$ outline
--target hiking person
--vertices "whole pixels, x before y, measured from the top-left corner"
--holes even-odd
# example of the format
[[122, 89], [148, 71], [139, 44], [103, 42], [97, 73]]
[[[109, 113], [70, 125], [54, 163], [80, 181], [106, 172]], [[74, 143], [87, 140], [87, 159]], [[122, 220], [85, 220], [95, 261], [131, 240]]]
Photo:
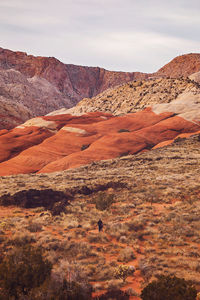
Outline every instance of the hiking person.
[[97, 222], [99, 230], [99, 232], [102, 231], [103, 227], [103, 223], [101, 219], [100, 218], [98, 222]]

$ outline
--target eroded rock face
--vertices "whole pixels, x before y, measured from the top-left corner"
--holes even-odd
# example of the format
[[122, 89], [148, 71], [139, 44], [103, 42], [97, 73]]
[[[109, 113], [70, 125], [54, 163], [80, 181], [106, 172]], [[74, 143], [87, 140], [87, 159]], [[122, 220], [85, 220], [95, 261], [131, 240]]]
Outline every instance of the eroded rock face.
[[33, 115], [29, 109], [27, 108], [22, 104], [15, 102], [13, 102], [4, 97], [0, 96], [0, 131], [6, 129], [11, 129], [19, 124], [23, 123], [24, 122], [28, 119], [29, 119], [34, 116]]
[[20, 72], [14, 69], [10, 69], [6, 70], [0, 70], [0, 113], [1, 117], [0, 122], [0, 129], [10, 129], [17, 125], [22, 123], [31, 118], [38, 115], [43, 115], [56, 109], [59, 107], [68, 107], [68, 108], [72, 106], [71, 100], [63, 95], [57, 88], [45, 79], [40, 77], [36, 76], [29, 78]]
[[41, 143], [47, 138], [51, 136], [52, 136], [52, 132], [49, 130], [45, 128], [30, 126], [23, 128], [16, 128], [12, 130], [8, 131], [4, 130], [0, 131], [0, 162], [4, 161], [16, 156], [17, 155], [22, 151], [28, 148], [36, 145]]
[[112, 86], [119, 84], [123, 82], [147, 77], [147, 75], [142, 73], [136, 72], [131, 73], [123, 72], [116, 72], [108, 71], [104, 69], [96, 67], [86, 67], [69, 64], [65, 64], [53, 57], [35, 57], [22, 52], [16, 52], [0, 48], [0, 66], [4, 69], [8, 69], [13, 68], [19, 71], [26, 76], [30, 78], [37, 76], [44, 78], [59, 89], [64, 95], [68, 96], [76, 102], [84, 97], [90, 97]]
[[[190, 54], [177, 57], [157, 72], [150, 74], [135, 72], [130, 73], [126, 72], [114, 72], [96, 67], [87, 67], [65, 64], [53, 57], [35, 57], [22, 52], [16, 52], [0, 48], [0, 103], [3, 108], [0, 112], [1, 114], [0, 129], [9, 129], [21, 123], [34, 116], [43, 115], [60, 108], [69, 108], [75, 106], [82, 98], [91, 98], [104, 91], [115, 86], [134, 80], [143, 80], [149, 78], [154, 78], [171, 77], [178, 78], [181, 76], [188, 76], [200, 70], [200, 54]], [[145, 89], [137, 95], [138, 108], [144, 107], [147, 99]], [[120, 113], [117, 100], [114, 106], [117, 113]], [[125, 112], [126, 102], [120, 107]], [[159, 100], [163, 101], [165, 95], [161, 95]], [[82, 113], [86, 111], [79, 108]], [[9, 104], [5, 109], [5, 103]], [[131, 111], [127, 109], [126, 113]], [[155, 95], [150, 95], [154, 98]]]
[[[63, 107], [69, 108], [77, 104], [82, 98], [95, 96], [106, 89], [134, 79], [147, 78], [146, 74], [135, 72], [131, 73], [121, 72], [114, 72], [99, 68], [85, 67], [73, 65], [67, 65], [52, 57], [35, 57], [22, 52], [16, 52], [0, 48], [0, 102], [8, 102], [7, 111], [1, 113], [0, 129], [6, 128], [9, 129], [23, 122], [32, 117], [40, 115], [44, 115], [50, 112]], [[20, 110], [21, 118], [17, 116], [15, 110]], [[17, 106], [19, 104], [24, 106], [24, 111]]]
[[194, 73], [189, 76], [190, 80], [194, 80], [193, 81], [198, 83], [199, 85], [200, 83], [200, 71], [199, 71], [195, 73]]

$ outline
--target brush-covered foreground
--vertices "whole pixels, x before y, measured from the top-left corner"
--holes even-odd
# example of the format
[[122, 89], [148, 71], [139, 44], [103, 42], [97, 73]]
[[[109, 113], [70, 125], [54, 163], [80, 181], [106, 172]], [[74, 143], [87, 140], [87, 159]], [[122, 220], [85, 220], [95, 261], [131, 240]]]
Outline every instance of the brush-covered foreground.
[[[121, 158], [103, 161], [69, 171], [47, 174], [0, 177], [0, 199], [2, 206], [0, 212], [0, 245], [2, 253], [6, 253], [15, 246], [22, 246], [29, 243], [43, 249], [45, 258], [52, 263], [54, 273], [64, 277], [69, 275], [80, 282], [85, 280], [93, 286], [93, 298], [114, 288], [124, 290], [130, 295], [130, 299], [140, 299], [141, 290], [150, 282], [159, 275], [167, 275], [171, 274], [192, 281], [199, 292], [200, 288], [200, 229], [200, 171], [200, 139], [197, 135], [186, 139], [179, 139], [169, 146], [134, 156], [125, 156]], [[37, 207], [29, 208], [30, 189], [41, 191], [50, 189], [54, 191], [64, 192], [66, 196], [64, 203], [58, 194], [55, 199], [59, 210], [55, 213], [53, 206], [47, 208], [45, 204], [46, 198], [44, 191], [37, 195]], [[23, 192], [23, 196], [27, 201], [18, 201], [18, 207], [14, 206], [19, 190]], [[98, 233], [97, 222], [101, 218], [104, 224], [103, 232]], [[121, 275], [120, 266], [124, 269], [128, 268], [126, 275]], [[99, 205], [99, 199], [107, 199], [107, 204]], [[5, 197], [13, 206], [6, 206]]]

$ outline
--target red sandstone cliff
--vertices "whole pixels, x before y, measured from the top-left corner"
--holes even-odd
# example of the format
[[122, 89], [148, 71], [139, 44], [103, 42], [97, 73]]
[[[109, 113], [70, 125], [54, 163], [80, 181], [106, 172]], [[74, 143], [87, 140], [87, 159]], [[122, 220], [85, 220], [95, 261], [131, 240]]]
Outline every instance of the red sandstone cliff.
[[22, 52], [16, 52], [0, 48], [0, 129], [9, 129], [35, 116], [44, 115], [50, 112], [63, 107], [68, 108], [72, 107], [78, 103], [82, 98], [94, 96], [110, 87], [135, 79], [145, 78], [147, 74], [137, 73], [114, 72], [96, 67], [87, 67], [65, 64], [53, 57], [35, 57]]
[[[16, 52], [0, 48], [0, 129], [9, 129], [35, 116], [44, 115], [50, 112], [63, 107], [69, 108], [75, 105], [83, 98], [90, 98], [111, 87], [134, 80], [146, 79], [150, 77], [174, 77], [187, 76], [200, 70], [200, 54], [190, 54], [177, 57], [157, 72], [153, 74], [148, 74], [136, 72], [131, 73], [125, 72], [116, 72], [108, 71], [104, 69], [96, 67], [86, 67], [69, 64], [65, 64], [53, 57], [35, 57], [22, 52]], [[143, 97], [142, 91], [140, 96]]]
[[16, 52], [9, 50], [0, 48], [0, 67], [4, 69], [8, 69], [12, 68], [19, 71], [27, 77], [31, 77], [38, 76], [44, 78], [59, 89], [64, 95], [70, 98], [73, 104], [77, 103], [81, 99], [85, 97], [92, 97], [110, 87], [132, 80], [146, 78], [147, 74], [136, 72], [131, 73], [125, 72], [113, 72], [97, 67], [90, 67], [78, 66], [70, 64], [65, 64], [53, 57], [35, 57], [22, 52]]
[[198, 53], [190, 53], [192, 54], [187, 54], [179, 56], [175, 58], [156, 72], [155, 75], [159, 77], [161, 76], [177, 78], [182, 76], [186, 77], [190, 75], [199, 71], [200, 71], [200, 54]]

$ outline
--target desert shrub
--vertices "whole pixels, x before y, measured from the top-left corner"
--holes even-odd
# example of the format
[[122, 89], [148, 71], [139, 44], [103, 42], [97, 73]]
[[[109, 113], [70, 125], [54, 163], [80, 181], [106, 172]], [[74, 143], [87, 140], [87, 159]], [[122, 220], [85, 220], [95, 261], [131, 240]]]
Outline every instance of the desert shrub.
[[107, 299], [114, 300], [128, 300], [130, 298], [128, 294], [124, 291], [122, 291], [118, 289], [115, 289], [111, 290], [102, 295], [95, 298], [95, 300], [109, 300]]
[[4, 241], [5, 240], [3, 236], [0, 235], [0, 243], [1, 245]]
[[92, 246], [89, 244], [85, 242], [76, 242], [78, 243], [71, 241], [73, 242], [68, 242], [64, 245], [64, 249], [63, 252], [65, 253], [66, 257], [74, 257], [72, 258], [79, 256], [79, 259], [87, 258], [88, 257], [95, 256], [95, 254], [92, 250]]
[[105, 287], [107, 290], [111, 290], [118, 289], [124, 285], [123, 281], [120, 279], [111, 279], [113, 280], [108, 280], [107, 282], [107, 286]]
[[118, 241], [122, 242], [122, 243], [127, 241], [127, 231], [128, 233], [127, 225], [124, 223], [120, 223], [120, 220], [119, 222], [107, 224], [106, 229], [106, 233], [107, 233], [113, 237], [115, 237]]
[[119, 128], [118, 133], [129, 132], [131, 131], [127, 129], [120, 129]]
[[123, 279], [124, 283], [126, 279], [126, 278], [131, 275], [135, 272], [135, 268], [132, 266], [123, 265], [119, 265], [116, 269], [115, 267], [115, 273], [114, 273], [116, 278]]
[[114, 199], [114, 195], [112, 194], [108, 194], [104, 192], [100, 192], [102, 193], [99, 193], [95, 199], [96, 210], [97, 209], [102, 211], [107, 209], [115, 202]]
[[81, 147], [81, 151], [83, 151], [89, 147], [91, 145], [89, 144], [83, 144]]
[[[107, 281], [113, 279], [113, 275], [115, 271], [115, 268], [110, 266], [111, 265], [107, 265], [106, 263], [102, 266], [101, 262], [99, 265], [99, 268], [95, 266], [96, 275], [96, 279], [99, 281]], [[94, 273], [93, 271], [93, 273], [92, 276]]]
[[59, 201], [65, 204], [65, 205], [69, 204], [69, 201], [73, 198], [71, 194], [68, 192], [57, 191], [50, 189], [39, 190], [35, 189], [31, 189], [27, 190], [23, 190], [16, 193], [12, 195], [10, 193], [2, 195], [0, 198], [0, 205], [6, 206], [15, 205], [22, 207], [29, 208], [43, 207], [47, 208], [51, 210], [53, 207], [54, 203], [59, 202]]
[[149, 280], [152, 276], [155, 269], [155, 268], [154, 264], [150, 263], [149, 261], [145, 259], [141, 259], [139, 262], [139, 268], [143, 277], [146, 279], [144, 280]]
[[66, 203], [62, 201], [60, 201], [55, 203], [54, 203], [51, 209], [52, 216], [56, 216], [61, 214], [62, 212], [65, 213], [66, 213], [67, 209], [66, 211]]
[[[92, 298], [91, 295], [91, 287], [85, 287], [79, 283], [77, 282], [68, 282], [65, 280], [64, 280], [60, 288], [56, 290], [56, 294], [55, 292], [54, 295], [53, 299], [59, 299], [59, 300], [63, 299], [69, 300], [67, 299], [74, 300], [88, 300]], [[53, 297], [49, 298], [52, 299], [52, 298]]]
[[34, 237], [30, 234], [30, 232], [23, 230], [25, 231], [18, 232], [16, 233], [8, 239], [7, 243], [8, 245], [12, 245], [17, 247], [24, 246], [31, 243], [35, 242], [35, 241]]
[[88, 238], [89, 243], [104, 243], [108, 242], [108, 239], [106, 235], [102, 233], [101, 235], [93, 234], [89, 234], [87, 238]]
[[27, 295], [29, 291], [33, 288], [40, 286], [49, 276], [51, 272], [52, 267], [50, 261], [44, 260], [40, 249], [28, 245], [14, 249], [4, 257], [0, 265], [0, 289], [8, 298], [14, 296], [16, 300], [21, 295]]
[[31, 300], [38, 300], [36, 299], [45, 300], [87, 300], [91, 299], [91, 295], [92, 289], [91, 285], [88, 283], [86, 275], [84, 269], [80, 264], [75, 261], [63, 259], [61, 259], [58, 264], [54, 267], [52, 271], [50, 280], [45, 281], [45, 283], [30, 295]]
[[52, 277], [51, 280], [46, 281], [43, 285], [38, 288], [31, 291], [28, 296], [28, 299], [35, 300], [39, 300], [37, 299], [44, 300], [88, 300], [92, 299], [91, 295], [92, 291], [91, 285], [82, 282], [68, 281], [65, 279], [61, 281], [56, 280]]
[[130, 154], [130, 150], [120, 153], [119, 157], [128, 156]]
[[131, 231], [136, 232], [134, 231], [139, 231], [144, 229], [144, 221], [142, 220], [134, 220], [128, 223], [126, 223], [128, 227], [128, 230]]
[[118, 261], [123, 262], [128, 262], [136, 258], [134, 254], [132, 249], [128, 247], [125, 247], [127, 248], [121, 250], [118, 257]]
[[178, 278], [175, 276], [165, 276], [161, 275], [163, 276], [159, 276], [157, 280], [155, 280], [146, 286], [142, 291], [141, 296], [142, 300], [191, 300], [195, 300], [197, 295], [197, 292], [193, 285], [188, 281], [182, 278]]
[[30, 221], [27, 227], [25, 228], [28, 230], [33, 233], [38, 232], [42, 230], [42, 225], [39, 223]]

